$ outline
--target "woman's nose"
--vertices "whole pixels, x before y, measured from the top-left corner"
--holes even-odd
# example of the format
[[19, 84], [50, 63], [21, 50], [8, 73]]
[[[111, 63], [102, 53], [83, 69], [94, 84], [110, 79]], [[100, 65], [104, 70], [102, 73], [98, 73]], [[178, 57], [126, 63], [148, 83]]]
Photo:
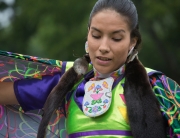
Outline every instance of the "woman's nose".
[[101, 42], [100, 46], [99, 47], [99, 51], [104, 54], [104, 53], [108, 53], [110, 50], [110, 48], [108, 44], [108, 40], [107, 39], [103, 39]]

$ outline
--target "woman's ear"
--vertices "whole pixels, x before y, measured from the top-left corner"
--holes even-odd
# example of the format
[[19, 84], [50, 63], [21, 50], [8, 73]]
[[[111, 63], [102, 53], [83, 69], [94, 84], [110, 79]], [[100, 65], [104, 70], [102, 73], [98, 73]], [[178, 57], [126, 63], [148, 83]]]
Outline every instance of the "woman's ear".
[[132, 39], [131, 37], [131, 43], [129, 49], [130, 51], [134, 46], [135, 48], [138, 38], [137, 37], [133, 37]]

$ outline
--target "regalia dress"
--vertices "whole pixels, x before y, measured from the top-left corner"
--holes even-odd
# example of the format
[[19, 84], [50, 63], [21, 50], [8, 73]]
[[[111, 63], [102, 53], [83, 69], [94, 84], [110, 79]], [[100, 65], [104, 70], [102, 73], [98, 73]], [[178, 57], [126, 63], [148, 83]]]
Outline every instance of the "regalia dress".
[[[4, 51], [0, 51], [0, 82], [7, 82], [11, 81], [14, 82], [14, 88], [15, 94], [20, 105], [0, 105], [0, 136], [5, 137], [19, 138], [24, 137], [36, 137], [39, 124], [41, 120], [43, 112], [43, 106], [47, 97], [51, 91], [58, 82], [61, 77], [73, 64], [73, 62], [64, 62], [57, 60], [36, 57], [14, 53]], [[68, 92], [62, 106], [54, 113], [48, 126], [47, 137], [74, 138], [104, 138], [108, 137], [115, 138], [131, 138], [133, 137], [129, 123], [126, 108], [126, 101], [123, 93], [123, 89], [125, 78], [123, 73], [115, 80], [112, 86], [112, 97], [109, 109], [102, 115], [95, 117], [88, 117], [83, 111], [83, 109], [91, 113], [96, 113], [108, 105], [108, 100], [101, 100], [101, 97], [92, 99], [92, 102], [83, 102], [85, 92], [84, 88], [87, 82], [89, 82], [94, 76], [93, 66], [89, 63], [89, 69], [87, 74], [75, 84], [72, 90]], [[152, 89], [160, 104], [160, 109], [163, 116], [167, 123], [166, 127], [167, 129], [167, 137], [173, 138], [180, 137], [180, 88], [177, 83], [160, 72], [149, 68], [145, 68], [149, 78]], [[104, 85], [100, 86], [95, 84], [88, 88], [91, 89], [98, 90], [98, 92], [102, 90]], [[90, 107], [91, 103], [99, 105], [98, 106]]]

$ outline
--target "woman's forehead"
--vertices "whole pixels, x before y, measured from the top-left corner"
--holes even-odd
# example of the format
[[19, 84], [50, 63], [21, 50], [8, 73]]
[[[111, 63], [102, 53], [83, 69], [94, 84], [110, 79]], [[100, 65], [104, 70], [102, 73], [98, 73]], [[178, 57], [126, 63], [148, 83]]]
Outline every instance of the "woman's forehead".
[[109, 10], [103, 10], [95, 14], [92, 18], [90, 26], [90, 30], [92, 28], [101, 29], [99, 30], [103, 29], [110, 30], [108, 29], [116, 31], [119, 30], [129, 30], [129, 25], [127, 21], [127, 18], [124, 16], [113, 10], [107, 9]]

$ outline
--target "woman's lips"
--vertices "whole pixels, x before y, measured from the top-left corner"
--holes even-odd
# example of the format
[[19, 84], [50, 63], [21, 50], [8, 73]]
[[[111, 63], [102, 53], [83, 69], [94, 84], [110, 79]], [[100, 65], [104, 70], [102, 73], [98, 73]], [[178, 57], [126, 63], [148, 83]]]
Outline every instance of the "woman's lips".
[[100, 60], [107, 61], [112, 59], [105, 57], [104, 57], [96, 57]]
[[100, 65], [108, 65], [110, 63], [111, 59], [106, 57], [97, 57], [96, 60], [97, 58], [97, 63]]

